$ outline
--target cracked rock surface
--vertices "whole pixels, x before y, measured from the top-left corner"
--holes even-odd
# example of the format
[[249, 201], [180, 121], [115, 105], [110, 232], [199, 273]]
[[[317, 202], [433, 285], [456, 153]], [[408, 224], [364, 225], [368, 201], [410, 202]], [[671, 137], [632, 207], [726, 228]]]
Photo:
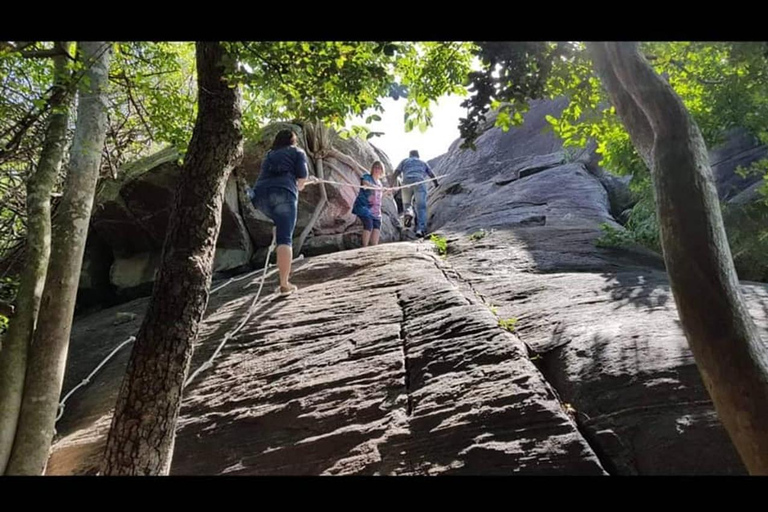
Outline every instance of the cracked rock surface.
[[[287, 299], [269, 296], [258, 308], [249, 324], [226, 346], [213, 365], [186, 390], [178, 428], [172, 474], [310, 475], [329, 474], [604, 474], [600, 462], [515, 335], [501, 328], [489, 308], [447, 276], [427, 243], [400, 243], [318, 257], [299, 265], [294, 280], [301, 290]], [[128, 356], [125, 352], [83, 392], [73, 396], [59, 428], [60, 436], [47, 470], [51, 474], [81, 474], [95, 471], [122, 372]], [[255, 293], [258, 277], [228, 286], [213, 297], [192, 366], [196, 368], [206, 359], [224, 334], [240, 321]], [[125, 333], [116, 329], [101, 340], [105, 350], [89, 350], [91, 330], [82, 321], [73, 336], [73, 355], [64, 389], [70, 389]], [[93, 330], [113, 317], [116, 311], [108, 310], [88, 317]], [[136, 300], [130, 306], [139, 312], [144, 304]]]

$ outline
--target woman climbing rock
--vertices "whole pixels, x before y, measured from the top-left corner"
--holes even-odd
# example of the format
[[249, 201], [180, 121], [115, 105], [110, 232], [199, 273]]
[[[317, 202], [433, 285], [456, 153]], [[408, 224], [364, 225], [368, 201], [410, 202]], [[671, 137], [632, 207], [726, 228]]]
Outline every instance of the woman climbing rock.
[[363, 224], [362, 246], [366, 248], [369, 244], [373, 246], [378, 245], [381, 225], [381, 206], [383, 193], [381, 179], [384, 173], [384, 169], [383, 165], [379, 160], [372, 164], [370, 173], [364, 174], [361, 178], [361, 187], [375, 187], [379, 189], [361, 188], [352, 209], [352, 213], [358, 216], [361, 220]]
[[273, 235], [273, 243], [276, 243], [277, 260], [280, 282], [277, 292], [284, 296], [295, 292], [298, 288], [289, 282], [292, 258], [292, 239], [297, 220], [298, 200], [298, 193], [303, 190], [308, 176], [307, 158], [305, 152], [296, 146], [298, 137], [291, 129], [285, 129], [277, 133], [271, 148], [265, 157], [261, 167], [261, 172], [253, 189], [252, 204], [274, 222]]

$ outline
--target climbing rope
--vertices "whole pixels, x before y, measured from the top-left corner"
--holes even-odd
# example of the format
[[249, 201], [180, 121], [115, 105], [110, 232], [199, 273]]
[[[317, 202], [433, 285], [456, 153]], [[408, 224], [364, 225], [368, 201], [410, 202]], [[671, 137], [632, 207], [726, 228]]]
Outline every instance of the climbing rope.
[[136, 339], [133, 335], [123, 342], [117, 347], [82, 381], [65, 395], [59, 405], [57, 416], [55, 421], [58, 422], [64, 412], [66, 402], [73, 393], [78, 389], [90, 383], [90, 379], [124, 346]]
[[[269, 265], [269, 259], [275, 247], [275, 237], [273, 233], [272, 242], [268, 250], [264, 268], [236, 278], [230, 278], [228, 281], [212, 290], [209, 295], [212, 295], [226, 286], [234, 282], [242, 280], [259, 273], [264, 273], [260, 281], [260, 285], [255, 297], [243, 321], [239, 324], [237, 328], [226, 334], [214, 353], [209, 359], [188, 378], [184, 384], [184, 388], [200, 373], [211, 366], [213, 359], [219, 354], [225, 343], [240, 331], [254, 312], [265, 281], [270, 276], [279, 270], [273, 269], [267, 273], [267, 269], [276, 265]], [[89, 384], [98, 371], [118, 353], [122, 348], [135, 340], [136, 336], [132, 336], [122, 342], [105, 357], [88, 376], [66, 394], [59, 404], [56, 420], [57, 423], [64, 413], [67, 400], [79, 389]], [[298, 257], [293, 259], [292, 264], [303, 259], [303, 255], [299, 255]]]
[[307, 179], [306, 185], [323, 183], [340, 186], [348, 186], [370, 190], [393, 191], [399, 190], [438, 180], [440, 178], [438, 177], [431, 178], [417, 182], [395, 187], [374, 187], [366, 185], [360, 185], [352, 183], [348, 183], [316, 178], [318, 177], [311, 177]]
[[274, 232], [273, 239], [268, 251], [262, 277], [259, 288], [245, 316], [241, 322], [235, 329], [225, 334], [223, 339], [216, 349], [211, 357], [206, 361], [188, 378], [184, 384], [185, 389], [196, 376], [211, 366], [213, 361], [220, 352], [228, 340], [235, 336], [244, 326], [250, 318], [254, 312], [266, 278], [279, 269], [276, 269], [269, 273], [266, 272], [269, 264], [269, 260], [272, 252], [276, 246], [276, 240]]
[[[265, 271], [265, 269], [259, 269], [252, 272], [246, 274], [242, 276], [236, 277], [231, 278], [224, 283], [211, 290], [210, 295], [212, 295], [232, 283], [240, 281], [259, 274]], [[275, 266], [275, 265], [268, 264], [267, 268], [271, 268]], [[267, 257], [267, 264], [269, 259]]]

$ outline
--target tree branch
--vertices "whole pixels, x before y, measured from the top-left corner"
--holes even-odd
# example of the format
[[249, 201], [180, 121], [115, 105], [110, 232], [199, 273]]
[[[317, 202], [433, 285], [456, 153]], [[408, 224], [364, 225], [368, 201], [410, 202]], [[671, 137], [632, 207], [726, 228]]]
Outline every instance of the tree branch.
[[703, 85], [720, 85], [725, 83], [725, 79], [715, 80], [710, 80], [702, 78], [698, 76], [694, 73], [687, 69], [683, 63], [679, 61], [674, 59], [670, 59], [669, 63], [673, 65], [682, 71], [691, 76], [698, 82]]
[[15, 308], [13, 304], [8, 303], [0, 301], [0, 315], [4, 316], [9, 318], [13, 316], [15, 312]]

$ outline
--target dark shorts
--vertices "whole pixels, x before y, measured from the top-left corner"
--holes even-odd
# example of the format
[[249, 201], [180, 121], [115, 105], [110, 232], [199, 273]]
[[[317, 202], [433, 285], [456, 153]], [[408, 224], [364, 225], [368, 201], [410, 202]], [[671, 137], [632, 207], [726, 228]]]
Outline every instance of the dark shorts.
[[364, 231], [371, 231], [374, 229], [380, 229], [381, 225], [381, 219], [379, 218], [363, 216], [359, 216], [359, 217], [363, 223]]
[[298, 198], [289, 191], [283, 188], [272, 187], [254, 189], [253, 205], [273, 221], [276, 227], [276, 244], [292, 246], [292, 240], [297, 218], [297, 208]]

